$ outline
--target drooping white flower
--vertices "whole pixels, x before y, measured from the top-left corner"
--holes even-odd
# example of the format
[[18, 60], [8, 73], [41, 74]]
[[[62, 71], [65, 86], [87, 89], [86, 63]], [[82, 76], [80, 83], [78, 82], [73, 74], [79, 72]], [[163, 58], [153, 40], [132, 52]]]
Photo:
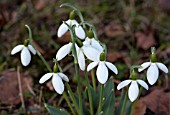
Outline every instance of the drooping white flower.
[[[78, 47], [78, 46], [76, 43], [75, 45], [78, 59], [78, 63], [81, 70], [85, 70], [85, 59], [84, 54], [88, 59], [93, 60], [97, 60], [99, 58], [100, 54], [101, 53], [97, 52], [99, 51], [89, 45], [83, 45], [82, 47]], [[68, 44], [67, 44], [61, 47], [58, 51], [56, 55], [57, 62], [58, 61], [59, 61], [65, 57], [66, 55], [70, 53], [72, 49], [72, 45], [74, 44], [70, 43]]]
[[95, 48], [101, 53], [102, 53], [103, 49], [103, 48], [97, 40], [94, 39], [96, 38], [90, 38], [86, 37], [85, 41], [82, 43], [85, 45], [90, 45]]
[[168, 73], [168, 69], [163, 63], [157, 62], [146, 62], [142, 64], [141, 63], [142, 68], [139, 68], [138, 71], [140, 72], [147, 68], [148, 67], [149, 67], [147, 71], [147, 79], [150, 85], [154, 85], [152, 84], [156, 83], [157, 79], [158, 79], [159, 73], [158, 68], [162, 70], [163, 72]]
[[82, 29], [82, 25], [81, 27], [77, 21], [73, 19], [73, 20], [70, 19], [66, 21], [64, 24], [64, 22], [61, 24], [58, 30], [58, 34], [57, 32], [58, 37], [60, 37], [64, 35], [68, 30], [68, 27], [65, 23], [67, 23], [67, 24], [71, 26], [75, 25], [75, 33], [78, 38], [83, 39], [85, 38], [85, 32], [83, 28]]
[[137, 98], [139, 93], [139, 89], [138, 84], [139, 84], [147, 90], [148, 90], [148, 85], [142, 80], [138, 80], [140, 79], [136, 80], [125, 80], [118, 84], [117, 89], [119, 90], [126, 86], [130, 84], [130, 86], [128, 92], [128, 96], [131, 102], [135, 101]]
[[118, 74], [118, 70], [117, 70], [116, 66], [109, 62], [105, 61], [100, 61], [98, 57], [98, 60], [91, 63], [87, 66], [87, 71], [89, 71], [98, 65], [96, 73], [98, 81], [102, 84], [105, 84], [108, 79], [108, 68], [114, 72], [116, 74]]
[[52, 76], [52, 84], [55, 90], [58, 94], [62, 94], [64, 90], [64, 85], [62, 80], [67, 81], [65, 82], [69, 82], [69, 81], [68, 77], [64, 74], [60, 72], [56, 73], [47, 73], [44, 75], [42, 77], [39, 81], [40, 85], [41, 84], [45, 82], [51, 78]]
[[20, 50], [21, 52], [21, 62], [23, 66], [27, 66], [30, 62], [31, 60], [31, 56], [30, 52], [35, 55], [36, 54], [36, 50], [31, 46], [33, 45], [26, 45], [28, 46], [22, 45], [18, 45], [14, 47], [11, 52], [11, 55], [13, 55], [19, 52]]

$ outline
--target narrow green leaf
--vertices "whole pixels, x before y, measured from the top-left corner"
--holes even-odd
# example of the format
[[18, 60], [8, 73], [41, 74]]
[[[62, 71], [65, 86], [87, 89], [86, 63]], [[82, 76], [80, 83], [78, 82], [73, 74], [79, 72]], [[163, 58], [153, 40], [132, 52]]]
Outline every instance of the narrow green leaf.
[[102, 111], [103, 111], [102, 115], [114, 115], [114, 114], [115, 108], [114, 110], [115, 106], [114, 108], [115, 103], [115, 99], [114, 90], [113, 78], [111, 77], [104, 88], [104, 98]]
[[121, 95], [121, 97], [119, 101], [119, 105], [117, 109], [116, 110], [116, 115], [120, 115], [123, 103], [125, 96], [125, 90], [123, 88]]
[[[82, 106], [83, 104], [83, 114], [86, 115], [90, 115], [90, 112], [89, 111], [84, 104], [83, 102]], [[77, 96], [75, 95], [74, 95], [77, 102], [77, 104], [79, 104], [79, 100]]]
[[45, 107], [51, 115], [70, 115], [67, 111], [63, 109], [59, 109], [49, 105], [45, 103], [44, 105]]

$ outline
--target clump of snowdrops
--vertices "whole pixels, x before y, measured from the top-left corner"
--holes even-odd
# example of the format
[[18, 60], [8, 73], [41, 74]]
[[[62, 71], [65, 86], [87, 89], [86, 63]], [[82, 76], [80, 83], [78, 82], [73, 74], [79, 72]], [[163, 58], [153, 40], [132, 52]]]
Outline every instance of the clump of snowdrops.
[[[70, 13], [68, 20], [62, 22], [58, 29], [57, 34], [60, 39], [68, 30], [70, 33], [70, 42], [62, 46], [56, 53], [54, 61], [54, 65], [51, 70], [51, 68], [48, 64], [44, 58], [40, 53], [34, 46], [32, 37], [32, 33], [30, 28], [27, 24], [26, 27], [29, 32], [29, 39], [26, 39], [24, 43], [20, 45], [15, 46], [11, 52], [11, 56], [21, 51], [21, 62], [23, 66], [28, 66], [31, 60], [31, 54], [35, 55], [37, 54], [43, 62], [47, 68], [49, 72], [44, 74], [40, 79], [39, 82], [41, 84], [51, 79], [54, 88], [57, 94], [63, 95], [63, 96], [67, 103], [70, 110], [56, 108], [49, 105], [45, 103], [45, 106], [50, 113], [54, 115], [67, 115], [71, 114], [76, 115], [115, 115], [113, 114], [122, 115], [125, 113], [132, 115], [134, 108], [143, 88], [147, 91], [149, 88], [148, 83], [151, 85], [155, 84], [158, 79], [159, 73], [159, 69], [163, 71], [164, 73], [168, 73], [168, 69], [163, 63], [157, 62], [156, 51], [154, 47], [151, 48], [151, 57], [149, 62], [145, 62], [140, 65], [132, 65], [130, 69], [130, 74], [129, 79], [122, 81], [118, 85], [116, 89], [113, 80], [114, 81], [115, 76], [120, 73], [116, 66], [110, 62], [108, 62], [106, 58], [107, 52], [107, 48], [105, 44], [100, 42], [97, 37], [95, 27], [91, 24], [85, 21], [80, 11], [74, 6], [68, 3], [63, 3], [61, 7], [65, 6], [69, 7], [73, 9]], [[73, 92], [72, 88], [70, 87], [69, 78], [71, 78], [64, 73], [59, 63], [67, 56], [72, 56], [73, 58], [76, 76], [77, 82], [77, 92]], [[119, 101], [119, 106], [115, 108], [115, 90], [123, 89]], [[138, 73], [147, 68], [146, 78], [140, 79]], [[83, 79], [85, 83], [86, 88], [84, 89], [80, 80]], [[84, 71], [84, 76], [80, 76], [80, 71]], [[79, 17], [81, 21], [75, 19], [75, 15]], [[110, 73], [109, 75], [109, 70], [114, 73], [112, 77]], [[91, 73], [91, 80], [89, 77], [88, 71]], [[89, 104], [85, 106], [85, 102]], [[145, 74], [144, 72], [140, 74]]]

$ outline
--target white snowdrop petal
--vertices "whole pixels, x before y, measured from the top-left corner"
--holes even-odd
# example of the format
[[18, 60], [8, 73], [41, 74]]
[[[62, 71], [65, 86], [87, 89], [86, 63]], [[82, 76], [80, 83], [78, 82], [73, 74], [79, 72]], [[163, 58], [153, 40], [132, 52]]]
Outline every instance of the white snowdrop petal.
[[82, 48], [86, 57], [90, 60], [95, 61], [99, 61], [100, 53], [99, 51], [89, 45], [84, 45]]
[[78, 59], [78, 63], [81, 70], [84, 71], [85, 69], [85, 58], [83, 53], [81, 49], [79, 49], [77, 53]]
[[61, 47], [58, 51], [56, 55], [56, 59], [59, 61], [65, 57], [70, 51], [72, 46], [72, 43], [68, 43], [70, 44], [67, 44]]
[[148, 90], [148, 85], [142, 80], [136, 80], [139, 84], [147, 90]]
[[35, 55], [36, 54], [36, 50], [34, 49], [32, 45], [28, 45], [28, 49], [32, 52], [31, 53]]
[[80, 26], [76, 26], [75, 29], [75, 33], [77, 37], [81, 39], [85, 39], [85, 33], [84, 29]]
[[96, 61], [91, 63], [87, 66], [87, 70], [88, 72], [92, 69], [97, 66], [99, 62]]
[[86, 37], [84, 42], [82, 43], [85, 45], [90, 45], [90, 39], [87, 37]]
[[40, 85], [41, 84], [45, 82], [49, 79], [50, 79], [53, 74], [54, 73], [45, 73], [47, 74], [43, 75], [39, 81]]
[[108, 70], [105, 64], [103, 63], [105, 62], [99, 62], [99, 64], [96, 72], [97, 74], [96, 73], [98, 81], [102, 84], [105, 84], [108, 78]]
[[147, 68], [151, 63], [152, 62], [146, 62], [142, 64], [141, 63], [142, 68], [138, 68], [138, 72], [140, 72]]
[[168, 73], [168, 68], [162, 63], [157, 62], [156, 65], [159, 66], [157, 67], [163, 71], [163, 72]]
[[132, 80], [126, 80], [122, 81], [122, 82], [118, 84], [117, 89], [118, 90], [119, 90], [128, 85]]
[[62, 94], [64, 90], [64, 85], [62, 79], [56, 74], [54, 74], [52, 78], [52, 83], [55, 90], [58, 94]]
[[68, 28], [66, 24], [64, 23], [62, 23], [59, 28], [58, 31], [57, 35], [59, 36], [57, 37], [60, 37], [64, 35], [68, 30]]
[[56, 73], [60, 76], [58, 77], [61, 77], [64, 81], [69, 82], [69, 79], [68, 78], [65, 74], [61, 73]]
[[137, 99], [139, 93], [139, 89], [136, 81], [132, 81], [128, 91], [128, 95], [131, 102], [132, 102]]
[[117, 70], [116, 66], [109, 62], [105, 62], [105, 63], [110, 70], [111, 70], [116, 74], [118, 74], [118, 70]]
[[150, 67], [148, 68], [147, 73], [147, 79], [150, 85], [152, 85], [157, 81], [159, 73], [158, 69], [155, 63], [152, 63]]
[[23, 49], [24, 45], [18, 45], [14, 47], [11, 52], [11, 55], [13, 55], [17, 53]]
[[70, 26], [74, 26], [72, 25], [78, 26], [80, 24], [75, 20], [69, 20], [70, 22]]
[[92, 46], [97, 49], [100, 53], [103, 51], [103, 48], [98, 41], [96, 41], [93, 37], [91, 41], [92, 42]]
[[30, 63], [31, 59], [31, 55], [27, 47], [24, 47], [22, 51], [21, 52], [21, 61], [24, 66], [26, 66]]

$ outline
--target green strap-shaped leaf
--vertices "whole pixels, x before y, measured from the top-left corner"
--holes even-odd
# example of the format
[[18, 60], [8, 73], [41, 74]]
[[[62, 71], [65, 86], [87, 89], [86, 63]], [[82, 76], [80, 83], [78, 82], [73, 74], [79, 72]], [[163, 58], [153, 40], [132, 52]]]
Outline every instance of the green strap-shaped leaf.
[[51, 115], [70, 115], [67, 111], [63, 109], [59, 109], [49, 105], [45, 103], [44, 105], [45, 107]]
[[115, 109], [114, 104], [115, 106], [115, 101], [114, 88], [113, 79], [111, 76], [105, 87], [104, 88], [104, 100], [102, 110], [103, 111], [102, 115], [114, 115]]

